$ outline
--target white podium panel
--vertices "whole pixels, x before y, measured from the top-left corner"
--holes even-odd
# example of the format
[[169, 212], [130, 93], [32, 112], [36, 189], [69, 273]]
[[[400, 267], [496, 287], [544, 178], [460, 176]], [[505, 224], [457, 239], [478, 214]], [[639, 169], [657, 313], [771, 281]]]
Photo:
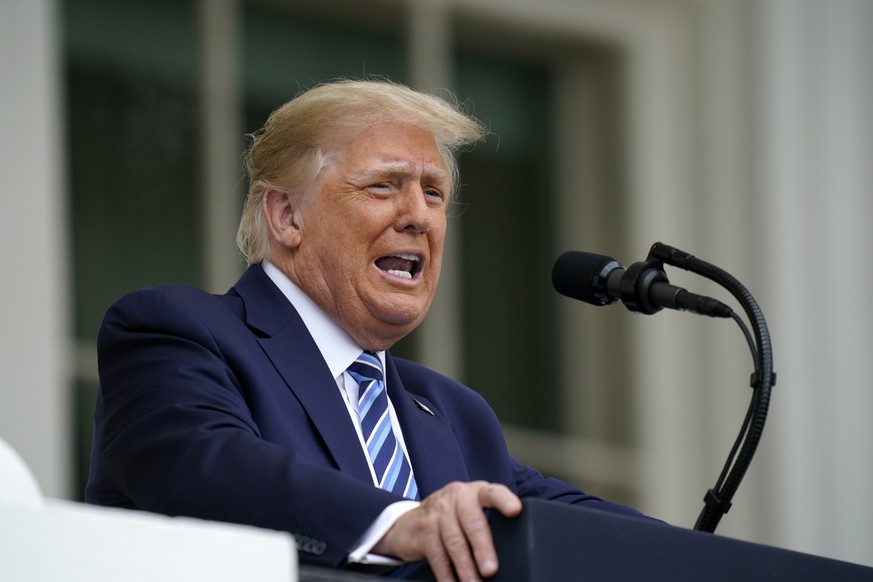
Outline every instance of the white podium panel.
[[250, 527], [186, 518], [174, 518], [143, 512], [99, 507], [68, 501], [42, 498], [30, 471], [13, 450], [0, 439], [0, 580], [13, 582], [62, 580], [66, 582], [188, 582], [199, 580], [235, 582], [250, 580], [261, 582], [296, 582], [298, 577], [296, 544], [290, 534]]

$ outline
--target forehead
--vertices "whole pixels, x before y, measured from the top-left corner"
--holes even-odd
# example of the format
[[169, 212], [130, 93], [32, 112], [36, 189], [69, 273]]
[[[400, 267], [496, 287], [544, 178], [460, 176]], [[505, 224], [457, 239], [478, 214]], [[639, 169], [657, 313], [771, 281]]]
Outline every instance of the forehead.
[[449, 172], [431, 131], [413, 125], [393, 123], [384, 123], [365, 128], [351, 137], [342, 141], [336, 148], [340, 164], [346, 172], [353, 175], [370, 176], [374, 174], [385, 175], [420, 175], [441, 180], [449, 180]]

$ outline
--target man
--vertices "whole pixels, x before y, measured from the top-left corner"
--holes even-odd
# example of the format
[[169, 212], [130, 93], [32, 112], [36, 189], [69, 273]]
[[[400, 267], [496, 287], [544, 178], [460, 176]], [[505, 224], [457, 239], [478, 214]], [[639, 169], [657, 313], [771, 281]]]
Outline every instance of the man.
[[252, 143], [246, 159], [251, 186], [237, 239], [250, 267], [226, 295], [214, 296], [192, 288], [173, 286], [143, 290], [123, 298], [108, 311], [98, 339], [100, 379], [91, 472], [86, 494], [88, 502], [241, 523], [288, 531], [295, 535], [304, 561], [335, 567], [351, 564], [396, 564], [426, 559], [438, 580], [473, 580], [494, 574], [498, 567], [484, 508], [512, 517], [521, 511], [520, 497], [535, 496], [637, 515], [633, 510], [598, 499], [517, 463], [508, 454], [496, 417], [477, 393], [420, 365], [392, 357], [386, 350], [422, 323], [438, 283], [446, 228], [446, 206], [457, 183], [455, 151], [482, 138], [484, 128], [447, 101], [386, 82], [345, 81], [314, 87], [275, 111]]

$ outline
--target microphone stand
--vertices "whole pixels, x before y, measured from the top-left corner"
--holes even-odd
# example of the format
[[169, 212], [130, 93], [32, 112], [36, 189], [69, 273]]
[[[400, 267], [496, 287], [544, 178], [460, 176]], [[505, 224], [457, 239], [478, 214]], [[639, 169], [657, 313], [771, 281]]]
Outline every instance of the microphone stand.
[[742, 306], [754, 330], [754, 339], [737, 314], [731, 315], [745, 334], [755, 365], [751, 380], [753, 395], [739, 434], [731, 450], [726, 463], [714, 487], [708, 490], [704, 498], [705, 505], [693, 529], [706, 532], [714, 532], [722, 516], [730, 509], [731, 501], [751, 462], [762, 434], [769, 406], [771, 391], [776, 382], [776, 375], [773, 369], [773, 353], [768, 329], [763, 314], [756, 301], [740, 282], [723, 270], [682, 251], [659, 242], [651, 247], [647, 261], [656, 260], [694, 273], [716, 282], [730, 292]]

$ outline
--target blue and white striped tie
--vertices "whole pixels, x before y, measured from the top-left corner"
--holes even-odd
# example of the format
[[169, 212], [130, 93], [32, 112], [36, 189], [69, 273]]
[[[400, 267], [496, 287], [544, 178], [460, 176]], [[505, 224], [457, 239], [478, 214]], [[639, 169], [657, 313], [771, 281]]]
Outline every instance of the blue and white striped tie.
[[408, 460], [394, 434], [388, 409], [388, 401], [384, 383], [384, 378], [380, 360], [374, 353], [365, 350], [348, 369], [349, 374], [359, 383], [358, 414], [364, 439], [380, 488], [396, 493], [410, 499], [418, 499], [418, 489]]

